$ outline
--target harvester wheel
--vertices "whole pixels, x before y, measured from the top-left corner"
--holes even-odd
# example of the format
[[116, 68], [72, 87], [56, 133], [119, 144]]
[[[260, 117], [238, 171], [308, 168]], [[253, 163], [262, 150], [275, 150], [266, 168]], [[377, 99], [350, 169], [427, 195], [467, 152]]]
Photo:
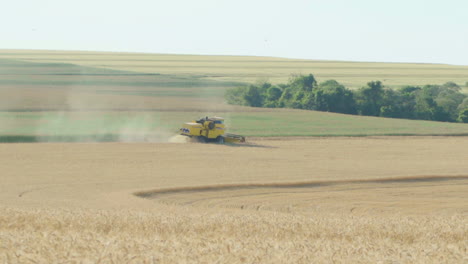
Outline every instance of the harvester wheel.
[[220, 144], [224, 144], [225, 142], [225, 141], [224, 137], [220, 136], [218, 136], [217, 139], [217, 143]]

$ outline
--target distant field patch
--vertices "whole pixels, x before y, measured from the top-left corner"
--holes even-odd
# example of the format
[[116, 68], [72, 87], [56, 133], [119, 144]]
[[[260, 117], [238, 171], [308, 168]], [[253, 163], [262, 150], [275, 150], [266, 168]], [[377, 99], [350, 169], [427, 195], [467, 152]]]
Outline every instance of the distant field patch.
[[460, 66], [440, 64], [397, 63], [325, 61], [292, 59], [266, 57], [230, 56], [211, 56], [129, 53], [95, 52], [36, 51], [30, 51], [0, 50], [0, 58], [17, 59], [34, 62], [49, 63], [68, 63], [98, 68], [147, 73], [154, 73], [202, 77], [206, 79], [225, 80], [240, 82], [253, 82], [267, 79], [274, 83], [283, 83], [287, 81], [291, 74], [307, 74], [312, 73], [320, 80], [334, 79], [350, 88], [358, 88], [364, 86], [368, 81], [379, 80], [388, 86], [395, 87], [406, 85], [440, 84], [451, 81], [463, 86], [468, 80], [468, 66]]
[[[156, 136], [158, 142], [177, 132], [181, 124], [206, 115], [224, 116], [230, 132], [241, 134], [251, 137], [318, 136], [429, 135], [468, 135], [468, 125], [447, 123], [352, 116], [320, 112], [282, 109], [255, 108], [229, 105], [225, 103], [224, 94], [227, 89], [260, 79], [287, 81], [290, 73], [315, 73], [318, 79], [333, 78], [355, 87], [373, 79], [381, 79], [385, 85], [388, 76], [390, 83], [425, 84], [433, 82], [437, 78], [454, 81], [453, 77], [468, 78], [468, 67], [443, 65], [414, 64], [364, 63], [294, 60], [258, 57], [199, 56], [147, 54], [69, 52], [0, 51], [0, 141], [6, 142], [27, 141], [118, 141], [122, 135], [143, 141], [151, 141]], [[431, 78], [419, 80], [422, 75]]]
[[75, 65], [70, 63], [34, 62], [0, 58], [0, 110], [61, 111], [72, 109], [87, 110], [107, 110], [111, 109], [126, 110], [176, 110], [181, 111], [189, 109], [190, 111], [199, 110], [226, 108], [233, 108], [230, 106], [224, 106], [224, 93], [226, 89], [245, 84], [240, 82], [207, 80], [198, 76], [189, 76], [134, 72]]

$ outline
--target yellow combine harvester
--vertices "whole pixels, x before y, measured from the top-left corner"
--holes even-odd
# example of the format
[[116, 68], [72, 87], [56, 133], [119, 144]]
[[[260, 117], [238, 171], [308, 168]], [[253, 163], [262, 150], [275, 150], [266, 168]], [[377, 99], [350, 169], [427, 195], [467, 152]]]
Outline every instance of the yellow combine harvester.
[[196, 139], [201, 142], [213, 142], [222, 143], [245, 142], [245, 137], [238, 135], [233, 134], [225, 133], [225, 129], [224, 119], [220, 117], [206, 117], [195, 121], [190, 122], [183, 124], [183, 126], [180, 130], [181, 135], [187, 136]]

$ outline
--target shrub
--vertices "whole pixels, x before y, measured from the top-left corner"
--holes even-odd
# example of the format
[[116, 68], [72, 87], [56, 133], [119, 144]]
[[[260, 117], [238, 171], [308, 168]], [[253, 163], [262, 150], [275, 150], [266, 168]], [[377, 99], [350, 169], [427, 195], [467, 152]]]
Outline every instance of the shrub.
[[458, 118], [458, 121], [462, 123], [468, 123], [468, 108], [464, 108], [466, 109], [460, 111]]

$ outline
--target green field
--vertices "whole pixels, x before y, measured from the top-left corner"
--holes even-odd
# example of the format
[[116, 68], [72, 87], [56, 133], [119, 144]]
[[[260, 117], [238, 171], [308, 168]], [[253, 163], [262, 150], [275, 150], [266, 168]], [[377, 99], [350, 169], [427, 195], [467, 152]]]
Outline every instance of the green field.
[[[166, 141], [176, 133], [181, 124], [205, 113], [197, 112], [159, 112], [152, 112], [10, 112], [0, 112], [0, 121], [2, 125], [0, 136], [0, 142], [97, 141], [139, 141], [162, 142]], [[216, 113], [226, 118], [231, 132], [256, 137], [302, 136], [355, 136], [390, 135], [468, 135], [468, 125], [464, 124], [377, 118], [308, 111], [301, 111], [288, 110], [284, 111], [258, 112], [240, 112]]]
[[420, 64], [330, 62], [257, 57], [165, 55], [155, 54], [31, 51], [0, 51], [0, 141], [6, 142], [25, 141], [114, 141], [119, 140], [160, 141], [177, 132], [181, 123], [206, 115], [217, 115], [225, 117], [231, 132], [257, 137], [268, 136], [355, 136], [378, 135], [468, 135], [468, 124], [446, 123], [354, 116], [320, 112], [295, 110], [255, 108], [227, 105], [222, 98], [226, 89], [258, 80], [266, 80], [286, 82], [291, 73], [314, 73], [319, 80], [335, 79], [354, 88], [360, 87], [370, 80], [381, 80], [390, 87], [405, 84], [418, 85], [454, 81], [461, 85], [468, 81], [468, 66]]

